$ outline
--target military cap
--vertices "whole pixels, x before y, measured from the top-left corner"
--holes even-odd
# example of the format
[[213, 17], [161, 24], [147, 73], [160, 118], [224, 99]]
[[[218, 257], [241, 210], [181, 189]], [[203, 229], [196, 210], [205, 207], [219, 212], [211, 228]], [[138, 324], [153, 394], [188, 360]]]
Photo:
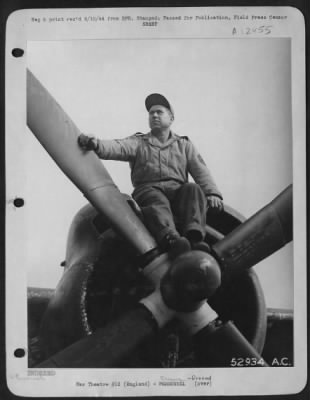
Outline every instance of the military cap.
[[162, 95], [157, 93], [153, 93], [148, 96], [147, 97], [145, 100], [145, 105], [148, 112], [150, 110], [152, 106], [156, 105], [160, 105], [166, 107], [172, 114], [174, 117], [174, 111], [171, 105], [167, 99]]

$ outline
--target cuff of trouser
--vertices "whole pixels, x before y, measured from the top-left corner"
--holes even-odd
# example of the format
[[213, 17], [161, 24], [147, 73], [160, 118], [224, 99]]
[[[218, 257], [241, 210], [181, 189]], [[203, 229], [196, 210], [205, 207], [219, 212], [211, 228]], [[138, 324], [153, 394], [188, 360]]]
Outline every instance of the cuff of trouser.
[[169, 234], [174, 235], [179, 235], [177, 231], [167, 227], [167, 228], [162, 229], [160, 232], [158, 232], [156, 239], [158, 243], [162, 242], [165, 237]]
[[186, 236], [188, 232], [192, 231], [196, 231], [200, 233], [201, 233], [202, 238], [200, 239], [203, 239], [205, 235], [205, 231], [203, 227], [199, 224], [197, 223], [193, 223], [188, 225], [183, 229], [183, 235]]
[[214, 193], [210, 192], [212, 193], [205, 193], [206, 200], [209, 196], [215, 196], [221, 199], [222, 200], [223, 200], [223, 196], [219, 193]]

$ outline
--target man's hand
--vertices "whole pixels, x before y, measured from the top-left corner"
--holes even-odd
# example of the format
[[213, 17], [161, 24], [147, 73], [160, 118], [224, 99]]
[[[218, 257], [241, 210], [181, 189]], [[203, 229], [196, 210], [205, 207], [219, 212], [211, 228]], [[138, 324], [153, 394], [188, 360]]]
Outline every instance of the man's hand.
[[222, 211], [223, 209], [223, 202], [220, 198], [216, 196], [210, 195], [211, 196], [207, 196], [207, 203], [208, 207], [214, 209], [218, 211]]
[[88, 151], [95, 150], [97, 147], [97, 140], [96, 138], [92, 136], [88, 136], [84, 134], [80, 134], [78, 137], [78, 145], [84, 150]]

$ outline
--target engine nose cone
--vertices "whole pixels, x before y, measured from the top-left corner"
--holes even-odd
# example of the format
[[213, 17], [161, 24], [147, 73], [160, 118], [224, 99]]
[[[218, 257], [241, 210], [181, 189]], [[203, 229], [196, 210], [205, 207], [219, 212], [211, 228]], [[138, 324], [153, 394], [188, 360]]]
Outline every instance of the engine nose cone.
[[181, 255], [174, 260], [171, 266], [161, 281], [160, 289], [164, 300], [167, 306], [177, 311], [186, 312], [193, 311], [200, 307], [201, 303], [211, 296], [221, 284], [221, 274], [219, 266], [216, 260], [209, 254], [205, 252], [196, 250]]

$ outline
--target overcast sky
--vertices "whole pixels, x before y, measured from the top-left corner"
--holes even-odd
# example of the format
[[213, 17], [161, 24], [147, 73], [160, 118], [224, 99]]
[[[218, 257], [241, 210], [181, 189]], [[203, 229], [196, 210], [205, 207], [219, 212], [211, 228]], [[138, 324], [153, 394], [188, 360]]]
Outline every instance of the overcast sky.
[[[175, 121], [172, 127], [177, 134], [189, 136], [203, 156], [224, 196], [224, 201], [248, 218], [270, 201], [292, 182], [292, 169], [290, 41], [285, 39], [166, 39], [162, 40], [101, 40], [28, 42], [27, 61], [29, 68], [65, 110], [82, 132], [104, 138], [123, 138], [138, 131], [148, 132], [147, 113], [144, 106], [145, 97], [152, 92], [162, 93], [169, 99], [175, 109]], [[25, 186], [27, 237], [28, 286], [55, 287], [62, 273], [60, 262], [64, 259], [67, 233], [73, 217], [86, 202], [82, 195], [61, 172], [27, 128], [24, 144], [27, 176]], [[293, 307], [293, 278], [292, 245], [289, 245], [255, 267], [265, 291], [268, 307]], [[105, 160], [105, 165], [122, 192], [131, 193], [129, 164]]]

